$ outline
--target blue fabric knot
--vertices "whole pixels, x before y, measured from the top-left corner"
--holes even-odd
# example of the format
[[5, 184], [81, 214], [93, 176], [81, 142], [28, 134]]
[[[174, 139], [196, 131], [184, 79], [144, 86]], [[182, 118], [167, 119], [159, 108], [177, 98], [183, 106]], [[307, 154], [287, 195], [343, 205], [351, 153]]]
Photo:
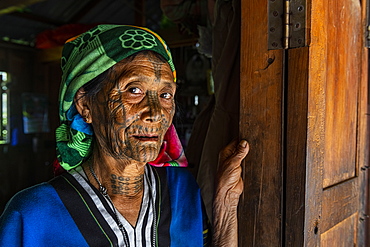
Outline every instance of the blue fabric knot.
[[77, 111], [74, 104], [69, 110], [68, 109], [67, 116], [69, 121], [70, 119], [71, 123], [70, 127], [76, 130], [84, 133], [89, 135], [93, 135], [93, 130], [90, 124], [86, 123], [83, 119], [82, 117]]

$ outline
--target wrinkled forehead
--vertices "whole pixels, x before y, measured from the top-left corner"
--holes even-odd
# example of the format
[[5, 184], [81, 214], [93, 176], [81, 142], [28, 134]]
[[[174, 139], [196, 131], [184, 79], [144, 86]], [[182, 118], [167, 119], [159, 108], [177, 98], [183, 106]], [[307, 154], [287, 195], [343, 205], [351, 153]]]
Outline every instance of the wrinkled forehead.
[[175, 83], [173, 74], [170, 66], [166, 60], [159, 54], [154, 52], [148, 51], [146, 52], [141, 52], [133, 55], [127, 58], [122, 60], [113, 66], [111, 70], [110, 77], [116, 79], [121, 78], [127, 76], [131, 76], [135, 75], [138, 76], [143, 75], [143, 76], [147, 75], [148, 71], [152, 71], [159, 77], [163, 77], [166, 81]]

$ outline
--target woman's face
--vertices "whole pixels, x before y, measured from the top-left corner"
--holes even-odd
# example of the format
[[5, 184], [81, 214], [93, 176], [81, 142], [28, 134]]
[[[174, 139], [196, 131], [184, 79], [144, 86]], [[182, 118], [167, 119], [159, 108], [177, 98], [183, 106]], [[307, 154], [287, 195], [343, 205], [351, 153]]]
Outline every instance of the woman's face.
[[130, 158], [142, 162], [154, 161], [157, 157], [166, 132], [172, 121], [175, 110], [174, 96], [176, 89], [172, 71], [167, 63], [162, 61], [151, 53], [144, 55], [137, 55], [130, 63], [124, 60], [113, 67], [113, 71], [109, 75], [109, 79], [104, 82], [105, 84], [102, 90], [98, 93], [96, 102], [90, 102], [90, 106], [92, 119], [92, 124], [99, 147], [104, 153], [119, 159]]

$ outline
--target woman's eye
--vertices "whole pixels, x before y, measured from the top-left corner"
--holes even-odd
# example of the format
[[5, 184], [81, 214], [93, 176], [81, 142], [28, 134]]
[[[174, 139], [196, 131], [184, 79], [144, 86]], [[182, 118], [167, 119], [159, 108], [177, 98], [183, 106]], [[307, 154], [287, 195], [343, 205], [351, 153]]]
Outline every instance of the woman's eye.
[[139, 94], [143, 92], [138, 88], [136, 87], [132, 87], [134, 88], [130, 88], [129, 91], [129, 92], [135, 94]]
[[168, 93], [164, 93], [160, 95], [161, 98], [170, 99], [172, 98], [172, 94]]

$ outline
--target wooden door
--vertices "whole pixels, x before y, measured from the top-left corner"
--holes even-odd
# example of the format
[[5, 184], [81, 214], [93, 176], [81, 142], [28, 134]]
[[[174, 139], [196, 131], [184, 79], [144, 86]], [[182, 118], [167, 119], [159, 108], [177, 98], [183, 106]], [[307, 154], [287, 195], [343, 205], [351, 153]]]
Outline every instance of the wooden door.
[[251, 151], [244, 165], [244, 173], [245, 189], [239, 210], [239, 242], [241, 246], [365, 246], [367, 213], [366, 208], [367, 200], [369, 138], [368, 131], [368, 59], [367, 48], [364, 48], [365, 1], [353, 0], [307, 0], [307, 47], [288, 50], [268, 50], [267, 28], [268, 0], [242, 1], [241, 84], [241, 112], [240, 129], [241, 137], [250, 141]]

